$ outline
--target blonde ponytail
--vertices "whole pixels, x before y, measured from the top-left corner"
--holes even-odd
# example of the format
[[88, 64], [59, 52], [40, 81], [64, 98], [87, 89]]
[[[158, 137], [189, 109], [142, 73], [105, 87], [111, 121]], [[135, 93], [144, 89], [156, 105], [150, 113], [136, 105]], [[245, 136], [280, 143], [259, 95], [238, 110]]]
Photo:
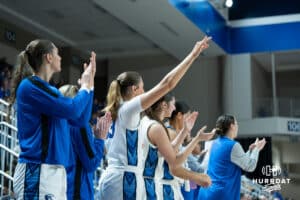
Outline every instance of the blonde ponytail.
[[105, 112], [111, 112], [112, 119], [115, 120], [117, 119], [117, 116], [118, 110], [122, 100], [121, 91], [120, 92], [121, 88], [120, 85], [117, 80], [114, 80], [110, 85], [109, 90], [107, 96], [107, 105], [104, 109]]

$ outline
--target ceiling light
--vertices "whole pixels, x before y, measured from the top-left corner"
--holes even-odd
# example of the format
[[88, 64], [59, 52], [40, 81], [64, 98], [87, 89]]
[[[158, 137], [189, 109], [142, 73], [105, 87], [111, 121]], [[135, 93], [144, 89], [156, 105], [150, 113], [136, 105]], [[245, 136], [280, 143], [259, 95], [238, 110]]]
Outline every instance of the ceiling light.
[[229, 8], [232, 7], [233, 3], [233, 0], [226, 0], [225, 2], [225, 6]]

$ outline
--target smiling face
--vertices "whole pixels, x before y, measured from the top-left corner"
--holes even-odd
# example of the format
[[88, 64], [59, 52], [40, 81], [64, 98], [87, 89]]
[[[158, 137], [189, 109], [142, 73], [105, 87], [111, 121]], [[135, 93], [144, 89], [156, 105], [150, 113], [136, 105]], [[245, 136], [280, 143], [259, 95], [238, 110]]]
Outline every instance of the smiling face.
[[175, 104], [175, 97], [171, 97], [173, 98], [168, 102], [167, 101], [163, 101], [160, 103], [160, 107], [159, 109], [162, 113], [163, 118], [170, 118], [172, 114], [172, 112], [176, 109]]
[[173, 96], [171, 101], [167, 103], [166, 114], [168, 118], [170, 118], [172, 114], [172, 112], [176, 109], [175, 104], [175, 96], [174, 98]]

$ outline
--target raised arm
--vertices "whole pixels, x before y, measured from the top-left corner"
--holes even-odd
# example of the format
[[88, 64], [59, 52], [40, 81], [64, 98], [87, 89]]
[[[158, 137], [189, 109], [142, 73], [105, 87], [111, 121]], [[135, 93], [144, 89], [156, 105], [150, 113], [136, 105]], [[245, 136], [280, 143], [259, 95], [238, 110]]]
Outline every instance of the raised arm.
[[194, 125], [198, 115], [198, 112], [194, 112], [190, 114], [184, 119], [184, 127], [180, 132], [175, 138], [174, 140], [171, 139], [173, 147], [177, 150], [179, 147], [183, 142], [187, 135], [190, 134], [191, 131]]
[[237, 142], [233, 147], [231, 153], [231, 161], [240, 167], [244, 170], [249, 172], [253, 172], [255, 169], [257, 164], [259, 153], [259, 151], [263, 149], [266, 143], [265, 139], [259, 140], [258, 139], [254, 142], [256, 143], [251, 144], [250, 146], [252, 150], [249, 150], [246, 154], [240, 144]]
[[87, 104], [85, 108], [79, 118], [75, 120], [69, 120], [69, 123], [73, 126], [81, 127], [87, 125], [85, 124], [89, 123], [89, 121], [91, 117], [92, 113], [93, 99], [94, 95], [94, 91], [93, 90], [89, 92], [89, 99]]
[[203, 126], [197, 133], [197, 134], [186, 147], [183, 151], [178, 154], [177, 157], [181, 157], [186, 159], [192, 152], [193, 150], [200, 141], [205, 141], [209, 140], [214, 136], [215, 132], [215, 130], [209, 133], [205, 133], [204, 131], [206, 130], [206, 126]]
[[142, 107], [143, 109], [147, 109], [149, 107], [163, 96], [173, 89], [178, 83], [190, 67], [195, 60], [200, 54], [202, 51], [209, 47], [208, 43], [211, 38], [212, 37], [207, 37], [205, 36], [203, 40], [197, 42], [193, 49], [181, 63], [171, 71], [153, 88], [147, 92], [141, 95], [141, 101]]
[[[48, 85], [38, 79], [32, 77], [28, 79], [33, 85], [28, 84], [22, 85], [21, 83], [20, 88], [23, 92], [16, 92], [20, 95], [26, 95], [25, 101], [27, 101], [23, 103], [28, 103], [36, 106], [39, 110], [42, 113], [53, 116], [61, 117], [74, 120], [78, 119], [81, 115], [90, 99], [88, 92], [92, 88], [91, 81], [94, 77], [94, 71], [96, 67], [96, 54], [92, 52], [89, 65], [82, 74], [81, 79], [81, 86], [80, 90], [74, 98], [70, 98], [64, 97], [56, 90], [55, 90]], [[32, 93], [28, 97], [27, 93]]]
[[178, 166], [182, 164], [187, 158], [197, 144], [204, 139], [208, 139], [212, 137], [214, 135], [210, 133], [208, 134], [204, 133], [204, 131], [205, 127], [202, 128], [199, 132], [197, 136], [193, 138], [193, 139], [190, 143], [185, 150], [177, 154], [169, 140], [169, 139], [165, 130], [160, 124], [154, 124], [149, 128], [148, 132], [148, 136], [151, 142], [156, 146], [157, 146], [158, 150], [162, 155], [170, 166]]

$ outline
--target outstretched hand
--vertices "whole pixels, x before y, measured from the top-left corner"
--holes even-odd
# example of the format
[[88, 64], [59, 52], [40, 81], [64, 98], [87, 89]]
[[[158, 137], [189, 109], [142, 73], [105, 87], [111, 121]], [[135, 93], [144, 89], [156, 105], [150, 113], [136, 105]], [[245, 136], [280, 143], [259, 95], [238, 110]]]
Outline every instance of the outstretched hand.
[[260, 152], [264, 147], [266, 143], [266, 141], [264, 137], [263, 139], [258, 141], [256, 147], [257, 145], [257, 147]]
[[90, 88], [94, 86], [94, 79], [96, 71], [96, 54], [93, 52], [91, 52], [90, 62], [88, 66], [85, 62], [84, 65], [84, 72], [82, 74], [81, 78], [78, 82], [80, 85], [85, 86], [90, 89]]
[[209, 47], [208, 41], [209, 42], [212, 38], [213, 37], [209, 37], [205, 36], [202, 40], [197, 42], [194, 47], [192, 51], [192, 56], [196, 58], [197, 57], [199, 56], [201, 52]]
[[263, 149], [266, 143], [266, 142], [265, 138], [264, 138], [260, 140], [257, 138], [256, 137], [256, 141], [249, 146], [249, 150], [254, 150], [252, 149], [256, 148], [260, 151]]
[[249, 150], [251, 151], [256, 147], [257, 143], [259, 140], [260, 139], [256, 138], [255, 142], [249, 145]]
[[207, 133], [203, 132], [206, 130], [207, 126], [204, 126], [198, 131], [196, 136], [199, 141], [206, 141], [212, 139], [215, 134], [216, 130], [214, 128], [211, 132]]
[[190, 133], [192, 129], [194, 126], [194, 125], [199, 113], [197, 112], [193, 112], [189, 114], [184, 117], [184, 130], [189, 133]]
[[200, 174], [200, 180], [199, 178], [196, 182], [196, 184], [201, 186], [204, 187], [209, 187], [211, 184], [212, 183], [210, 177], [206, 174]]
[[110, 125], [111, 127], [112, 119], [111, 114], [110, 112], [106, 112], [105, 115], [100, 118], [97, 118], [97, 122], [96, 127], [94, 134], [95, 134], [96, 138], [101, 139], [106, 139], [107, 135], [109, 131]]

